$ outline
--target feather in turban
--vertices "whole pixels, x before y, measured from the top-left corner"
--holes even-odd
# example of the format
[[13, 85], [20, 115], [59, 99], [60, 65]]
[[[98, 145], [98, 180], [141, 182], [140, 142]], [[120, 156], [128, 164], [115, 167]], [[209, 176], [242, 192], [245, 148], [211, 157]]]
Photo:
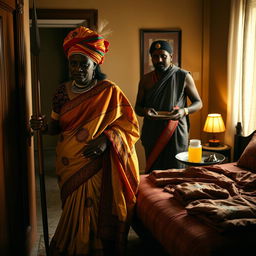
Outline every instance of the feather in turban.
[[86, 27], [81, 26], [69, 32], [69, 34], [65, 37], [63, 45], [65, 53], [66, 53], [68, 59], [70, 55], [75, 54], [83, 54], [90, 57], [90, 58], [98, 64], [102, 64], [103, 62], [105, 53], [108, 51], [109, 42], [106, 40], [100, 35]]

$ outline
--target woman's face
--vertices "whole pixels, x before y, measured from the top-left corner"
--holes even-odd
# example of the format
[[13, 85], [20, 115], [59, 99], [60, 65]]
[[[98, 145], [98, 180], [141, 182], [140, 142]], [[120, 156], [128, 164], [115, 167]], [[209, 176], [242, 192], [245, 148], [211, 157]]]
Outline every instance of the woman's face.
[[96, 66], [96, 63], [94, 62], [88, 57], [84, 55], [78, 54], [74, 54], [69, 57], [69, 68], [72, 79], [75, 80], [76, 83], [81, 85], [85, 85], [90, 84], [91, 80], [92, 82], [94, 70]]

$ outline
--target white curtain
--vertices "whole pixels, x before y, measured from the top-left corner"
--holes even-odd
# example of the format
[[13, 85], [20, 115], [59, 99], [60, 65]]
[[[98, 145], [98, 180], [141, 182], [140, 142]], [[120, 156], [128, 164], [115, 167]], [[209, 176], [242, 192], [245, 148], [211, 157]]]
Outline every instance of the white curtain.
[[227, 117], [225, 138], [225, 142], [228, 144], [233, 145], [233, 139], [237, 122], [241, 122], [243, 130], [243, 135], [247, 136], [256, 129], [256, 0], [231, 0], [230, 26], [229, 31], [228, 54], [228, 96]]

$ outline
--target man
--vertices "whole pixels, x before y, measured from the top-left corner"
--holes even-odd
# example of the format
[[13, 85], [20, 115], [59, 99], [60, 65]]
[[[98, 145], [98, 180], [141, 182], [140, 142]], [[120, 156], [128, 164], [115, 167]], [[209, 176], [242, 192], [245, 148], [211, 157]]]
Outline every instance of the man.
[[[175, 159], [175, 155], [180, 152], [187, 150], [188, 144], [189, 120], [189, 115], [201, 109], [202, 107], [202, 102], [197, 90], [193, 79], [189, 72], [181, 69], [172, 63], [172, 48], [167, 41], [159, 40], [153, 42], [149, 50], [154, 68], [154, 71], [145, 74], [140, 81], [138, 91], [135, 108], [137, 115], [144, 117], [141, 135], [141, 140], [144, 147], [147, 161], [145, 171], [147, 173], [155, 169], [181, 168], [184, 166]], [[187, 98], [190, 100], [191, 104], [187, 107]]]

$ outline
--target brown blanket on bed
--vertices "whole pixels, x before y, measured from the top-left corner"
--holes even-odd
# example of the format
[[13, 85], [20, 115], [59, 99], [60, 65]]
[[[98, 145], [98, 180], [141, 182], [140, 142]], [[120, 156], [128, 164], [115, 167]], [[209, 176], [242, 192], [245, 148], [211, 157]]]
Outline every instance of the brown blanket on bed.
[[249, 227], [256, 227], [256, 174], [243, 169], [240, 171], [230, 171], [218, 165], [219, 166], [191, 167], [186, 169], [154, 170], [148, 177], [154, 184], [160, 187], [163, 187], [166, 192], [172, 193], [175, 198], [184, 205], [188, 213], [196, 216], [208, 224], [220, 230], [225, 230], [234, 228]]

